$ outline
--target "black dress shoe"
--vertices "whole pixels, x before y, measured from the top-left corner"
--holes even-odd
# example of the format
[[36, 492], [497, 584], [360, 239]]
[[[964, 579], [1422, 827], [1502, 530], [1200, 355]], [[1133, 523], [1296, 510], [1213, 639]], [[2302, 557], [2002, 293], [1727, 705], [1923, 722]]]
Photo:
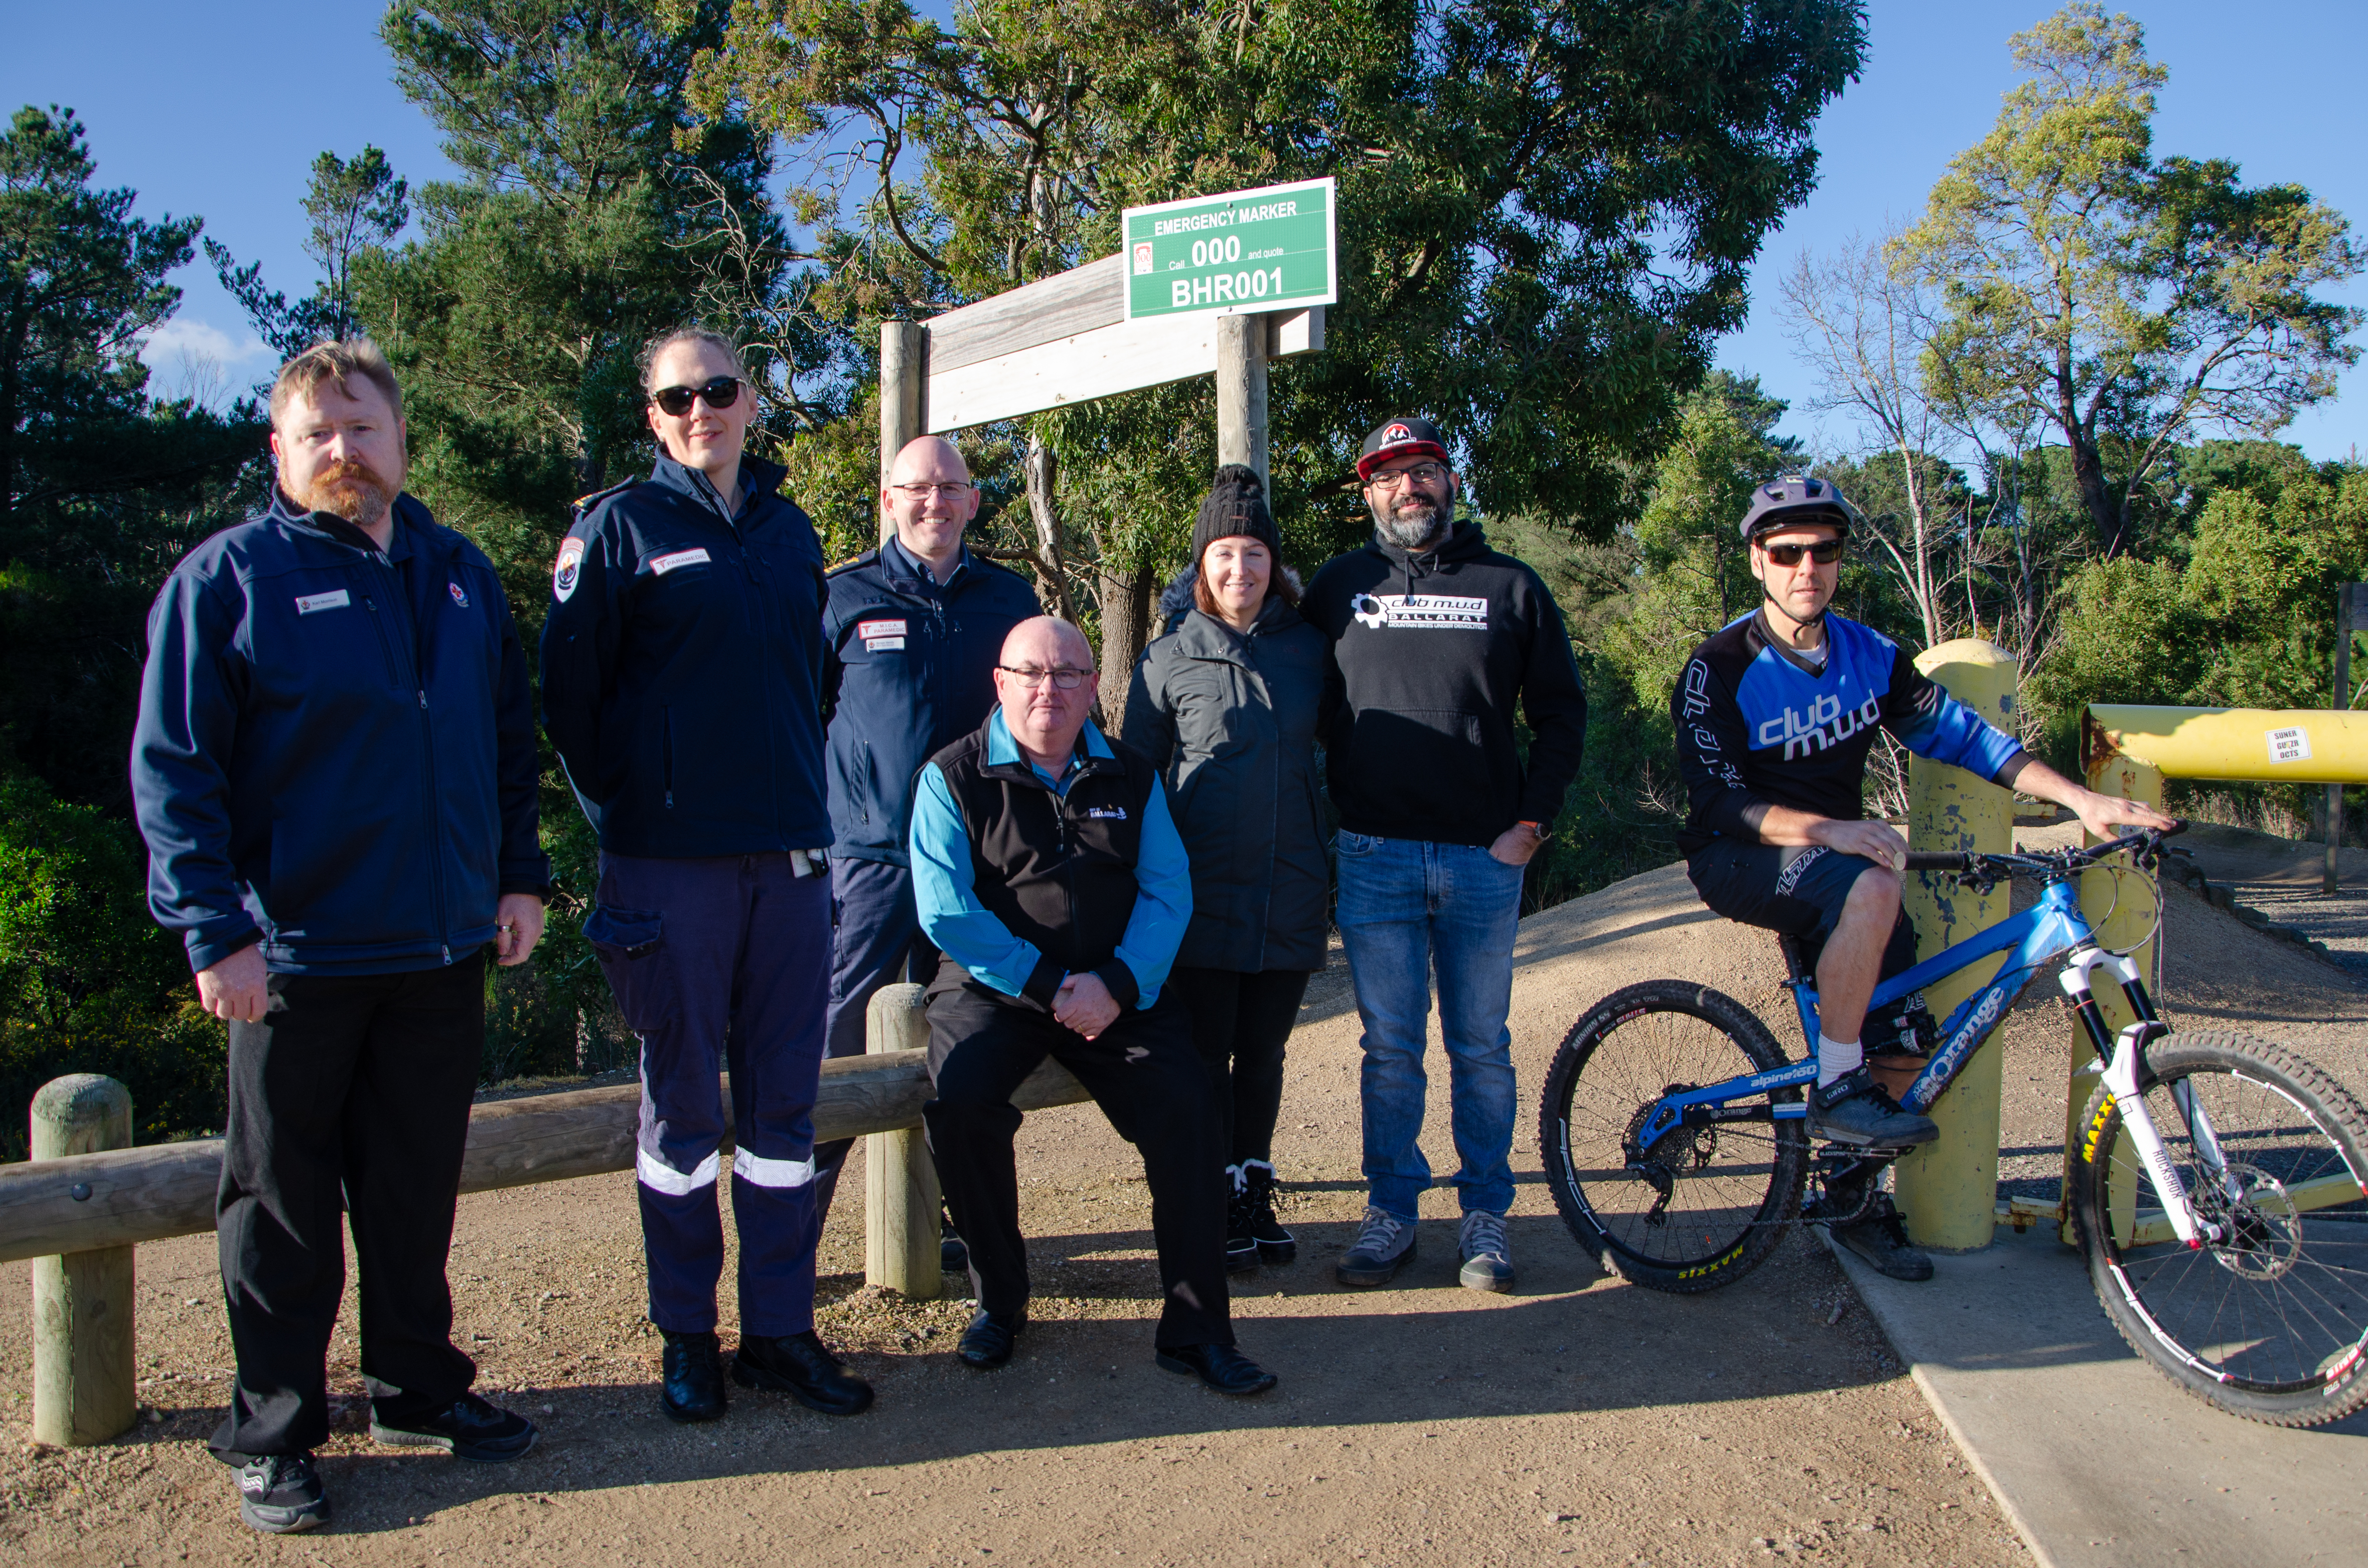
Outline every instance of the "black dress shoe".
[[1156, 1354], [1157, 1364], [1163, 1369], [1181, 1374], [1197, 1375], [1205, 1385], [1218, 1392], [1237, 1396], [1258, 1395], [1277, 1386], [1278, 1379], [1257, 1365], [1232, 1346], [1205, 1344], [1159, 1349]]
[[957, 1344], [957, 1358], [962, 1364], [976, 1369], [991, 1369], [1008, 1363], [1014, 1350], [1016, 1340], [1027, 1323], [1024, 1313], [999, 1314], [983, 1310], [977, 1312]]
[[742, 1386], [788, 1394], [809, 1408], [829, 1415], [853, 1415], [869, 1408], [874, 1398], [870, 1383], [847, 1372], [837, 1358], [822, 1344], [811, 1329], [792, 1335], [770, 1336], [743, 1335], [731, 1373]]
[[496, 1406], [473, 1393], [464, 1393], [453, 1405], [433, 1415], [397, 1426], [382, 1422], [373, 1414], [369, 1429], [373, 1441], [393, 1446], [439, 1448], [461, 1459], [487, 1463], [509, 1462], [526, 1454], [539, 1439], [539, 1431], [529, 1419]]
[[666, 1333], [662, 1364], [662, 1411], [669, 1419], [681, 1423], [712, 1421], [723, 1416], [726, 1407], [726, 1393], [717, 1336], [712, 1333]]

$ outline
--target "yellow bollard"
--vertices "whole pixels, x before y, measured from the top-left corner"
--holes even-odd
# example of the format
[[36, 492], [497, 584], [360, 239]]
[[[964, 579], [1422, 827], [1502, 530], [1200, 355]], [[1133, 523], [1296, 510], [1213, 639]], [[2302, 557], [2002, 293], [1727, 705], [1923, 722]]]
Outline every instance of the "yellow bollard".
[[[1903, 1157], [1896, 1168], [1896, 1200], [1912, 1240], [1920, 1247], [1949, 1252], [1975, 1250], [1988, 1245], [1994, 1233], [2003, 1065], [1998, 1049], [1985, 1043], [1930, 1112], [1941, 1130], [1940, 1139]], [[1917, 850], [2007, 852], [2012, 847], [2012, 792], [1958, 767], [1913, 758], [1910, 774], [1910, 843]], [[2014, 733], [2017, 666], [2013, 654], [1986, 641], [1964, 638], [1930, 649], [1916, 659], [1918, 669], [1989, 722]], [[1916, 931], [1919, 956], [1928, 957], [1997, 923], [2009, 914], [2010, 897], [2003, 885], [1986, 894], [1950, 886], [1930, 874], [1908, 877], [1903, 901]], [[1941, 1018], [1993, 977], [2004, 958], [1999, 954], [1943, 979], [1925, 991], [1932, 1013]]]
[[[2146, 875], [2098, 868], [2081, 873], [2081, 906], [2101, 947], [2123, 950], [2148, 935], [2156, 919], [2155, 887]], [[2089, 788], [2160, 808], [2165, 774], [2157, 767], [2100, 746], [2093, 727], [2083, 726]], [[2101, 1066], [2078, 1020], [2071, 1023], [2070, 1069], [2066, 1107], [2066, 1210], [2060, 1233], [2066, 1244], [2078, 1244], [2068, 1206], [2071, 1190], [2071, 1159], [2084, 1131], [2082, 1115], [2100, 1081]], [[2135, 1020], [2118, 984], [2100, 973], [2095, 977], [2094, 994], [2110, 1037]], [[2130, 955], [2153, 993], [2154, 941], [2148, 938]], [[2135, 1189], [2112, 1194], [2112, 1206], [2126, 1223], [2135, 1208]], [[2083, 834], [2085, 843], [2099, 843], [2094, 835]], [[2155, 1006], [2159, 1014], [2163, 998], [2155, 994]]]

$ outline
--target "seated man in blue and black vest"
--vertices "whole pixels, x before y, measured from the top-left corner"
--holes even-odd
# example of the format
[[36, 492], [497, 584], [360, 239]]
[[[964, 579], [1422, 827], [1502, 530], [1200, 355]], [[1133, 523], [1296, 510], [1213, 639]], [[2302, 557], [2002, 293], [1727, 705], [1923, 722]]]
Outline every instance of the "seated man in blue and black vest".
[[909, 847], [919, 921], [943, 958], [928, 994], [933, 1098], [924, 1108], [925, 1127], [954, 1224], [966, 1242], [980, 1309], [957, 1349], [963, 1363], [983, 1369], [1006, 1363], [1025, 1324], [1030, 1280], [1019, 1212], [1013, 1140], [1022, 1119], [1010, 1096], [1048, 1054], [1070, 1070], [1144, 1158], [1165, 1299], [1156, 1338], [1158, 1364], [1231, 1394], [1260, 1394], [1277, 1381], [1234, 1348], [1224, 1255], [1227, 1197], [1215, 1110], [1181, 1005], [1163, 988], [1190, 915], [1190, 869], [1155, 767], [1138, 753], [1109, 741], [1087, 719], [1095, 689], [1092, 650], [1070, 623], [1043, 616], [1019, 623], [1004, 642], [996, 674], [997, 706], [976, 733], [935, 754], [918, 776]]

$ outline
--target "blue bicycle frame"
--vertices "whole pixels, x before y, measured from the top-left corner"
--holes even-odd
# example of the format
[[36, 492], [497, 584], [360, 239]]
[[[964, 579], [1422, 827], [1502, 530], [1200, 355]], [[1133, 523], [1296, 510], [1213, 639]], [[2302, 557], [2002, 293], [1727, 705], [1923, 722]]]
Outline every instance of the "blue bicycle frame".
[[[1991, 1028], [2043, 967], [2094, 939], [2069, 877], [2045, 883], [2034, 906], [1943, 950], [1874, 989], [1869, 1010], [1899, 999], [1996, 952], [2009, 955], [1990, 983], [1961, 1003], [1941, 1028], [1942, 1044], [1899, 1102], [1905, 1109], [1921, 1114], [1942, 1094]], [[1789, 981], [1810, 1055], [1802, 1062], [1663, 1096], [1637, 1129], [1636, 1142], [1641, 1149], [1688, 1119], [1713, 1121], [1759, 1118], [1757, 1108], [1728, 1108], [1730, 1101], [1816, 1084], [1817, 1074], [1815, 1048], [1819, 1030], [1814, 974], [1802, 972]], [[1805, 1119], [1806, 1101], [1793, 1099], [1770, 1108], [1776, 1120]], [[2078, 999], [2093, 1035], [2100, 1033], [2085, 994]]]

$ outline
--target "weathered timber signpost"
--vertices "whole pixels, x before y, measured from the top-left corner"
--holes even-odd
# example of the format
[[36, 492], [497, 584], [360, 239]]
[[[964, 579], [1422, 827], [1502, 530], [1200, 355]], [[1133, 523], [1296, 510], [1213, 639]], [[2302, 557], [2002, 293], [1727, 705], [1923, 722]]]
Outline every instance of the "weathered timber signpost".
[[886, 322], [882, 328], [881, 473], [909, 440], [1205, 375], [1218, 378], [1218, 462], [1243, 462], [1267, 473], [1266, 366], [1272, 360], [1322, 350], [1325, 306], [1338, 301], [1334, 181], [1324, 179], [1126, 210], [1124, 251], [923, 322]]

